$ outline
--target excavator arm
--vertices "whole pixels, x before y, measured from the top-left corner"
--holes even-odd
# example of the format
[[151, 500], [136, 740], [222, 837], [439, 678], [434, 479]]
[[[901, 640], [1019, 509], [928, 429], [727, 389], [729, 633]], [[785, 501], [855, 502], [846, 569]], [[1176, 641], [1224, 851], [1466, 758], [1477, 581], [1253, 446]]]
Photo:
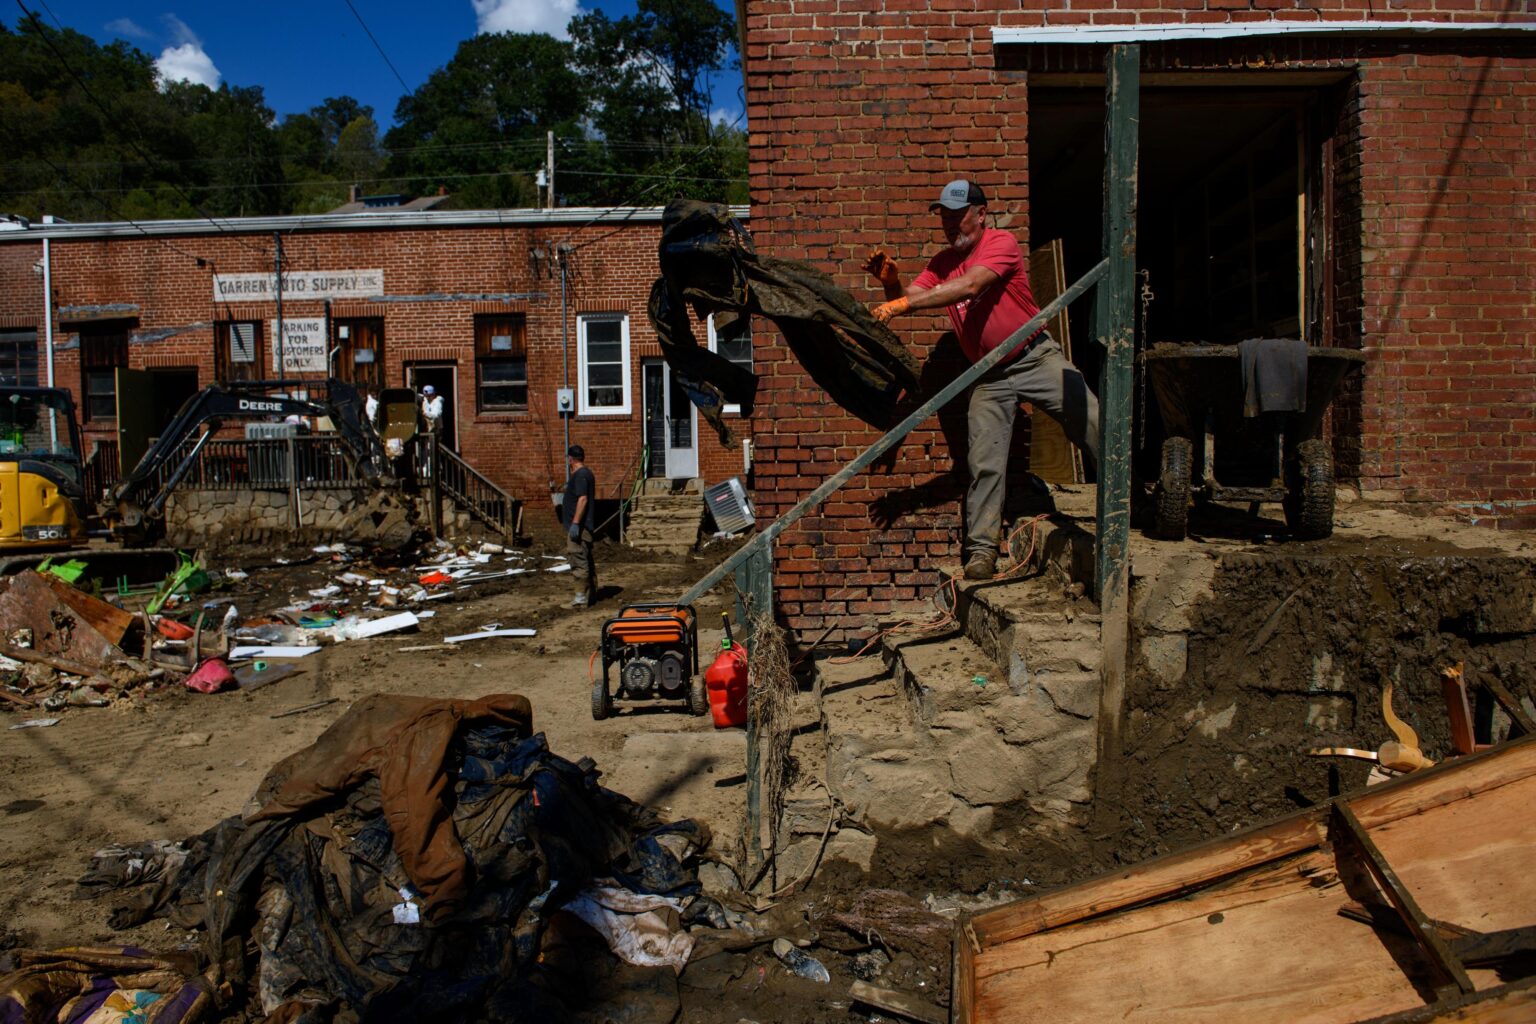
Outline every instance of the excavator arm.
[[[150, 519], [159, 519], [170, 496], [224, 420], [297, 416], [329, 419], [353, 460], [359, 477], [381, 487], [393, 485], [390, 466], [380, 438], [365, 418], [361, 396], [349, 383], [329, 378], [325, 383], [327, 399], [322, 402], [263, 394], [256, 388], [278, 386], [271, 381], [233, 389], [213, 384], [187, 400], [134, 468], [114, 486], [108, 496], [109, 504], [115, 506], [122, 531], [141, 534]], [[209, 427], [187, 451], [182, 446], [204, 423]], [[163, 485], [151, 489], [168, 466]]]

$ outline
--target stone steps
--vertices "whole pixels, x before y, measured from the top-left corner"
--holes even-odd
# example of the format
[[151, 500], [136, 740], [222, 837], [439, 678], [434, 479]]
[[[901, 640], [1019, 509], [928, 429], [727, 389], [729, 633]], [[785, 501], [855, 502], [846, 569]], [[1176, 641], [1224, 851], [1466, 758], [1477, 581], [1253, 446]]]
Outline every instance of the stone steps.
[[1095, 753], [1101, 658], [1098, 613], [1089, 601], [1070, 598], [1065, 589], [1091, 560], [1082, 558], [1085, 533], [1069, 524], [1042, 523], [1035, 539], [1034, 574], [985, 584], [955, 580], [955, 623], [946, 633], [886, 637], [880, 664], [820, 665], [827, 787], [860, 824], [877, 832], [943, 827], [984, 843], [1006, 847], [1008, 826], [1047, 834], [1085, 822]]
[[697, 542], [705, 510], [705, 503], [702, 494], [643, 494], [631, 507], [625, 531], [625, 543], [640, 549], [669, 553], [682, 553], [691, 550]]

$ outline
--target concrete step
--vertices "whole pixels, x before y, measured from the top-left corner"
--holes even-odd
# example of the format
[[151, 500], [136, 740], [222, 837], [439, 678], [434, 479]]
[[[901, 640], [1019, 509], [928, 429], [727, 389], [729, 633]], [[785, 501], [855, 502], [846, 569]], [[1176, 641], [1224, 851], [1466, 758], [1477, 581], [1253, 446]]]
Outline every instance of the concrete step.
[[970, 711], [995, 702], [1008, 691], [1005, 674], [986, 653], [964, 634], [952, 631], [940, 637], [898, 640], [885, 646], [887, 662], [907, 701], [914, 723], [926, 728], [939, 714], [955, 711]]

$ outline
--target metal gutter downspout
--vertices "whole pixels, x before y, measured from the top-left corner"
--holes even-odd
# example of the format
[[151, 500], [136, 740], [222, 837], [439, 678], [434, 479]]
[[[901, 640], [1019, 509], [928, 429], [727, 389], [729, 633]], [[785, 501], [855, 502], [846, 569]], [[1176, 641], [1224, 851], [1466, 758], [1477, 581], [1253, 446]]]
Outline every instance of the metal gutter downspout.
[[[566, 253], [561, 242], [554, 245], [556, 259], [560, 267], [561, 287], [563, 387], [569, 391], [570, 387], [569, 352], [569, 318], [567, 302], [567, 278]], [[575, 413], [575, 404], [573, 400], [571, 410], [562, 416], [563, 425], [564, 447], [561, 458], [565, 468], [566, 484], [570, 481], [571, 473], [569, 460], [565, 456], [570, 447], [570, 422]]]
[[[51, 275], [51, 254], [50, 239], [45, 236], [42, 241], [42, 254], [44, 302], [46, 385], [51, 388], [55, 386], [54, 339]], [[57, 425], [50, 415], [50, 442], [53, 449], [57, 451]], [[44, 215], [43, 224], [53, 223], [53, 215]]]

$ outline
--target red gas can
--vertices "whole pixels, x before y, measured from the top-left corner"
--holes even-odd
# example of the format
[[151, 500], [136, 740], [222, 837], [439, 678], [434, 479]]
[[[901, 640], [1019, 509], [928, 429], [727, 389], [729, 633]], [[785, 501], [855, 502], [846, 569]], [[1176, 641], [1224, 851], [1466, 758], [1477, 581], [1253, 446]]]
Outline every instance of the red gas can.
[[706, 671], [704, 677], [711, 711], [716, 728], [742, 727], [747, 721], [748, 659], [744, 648], [728, 639], [723, 640], [721, 652]]

